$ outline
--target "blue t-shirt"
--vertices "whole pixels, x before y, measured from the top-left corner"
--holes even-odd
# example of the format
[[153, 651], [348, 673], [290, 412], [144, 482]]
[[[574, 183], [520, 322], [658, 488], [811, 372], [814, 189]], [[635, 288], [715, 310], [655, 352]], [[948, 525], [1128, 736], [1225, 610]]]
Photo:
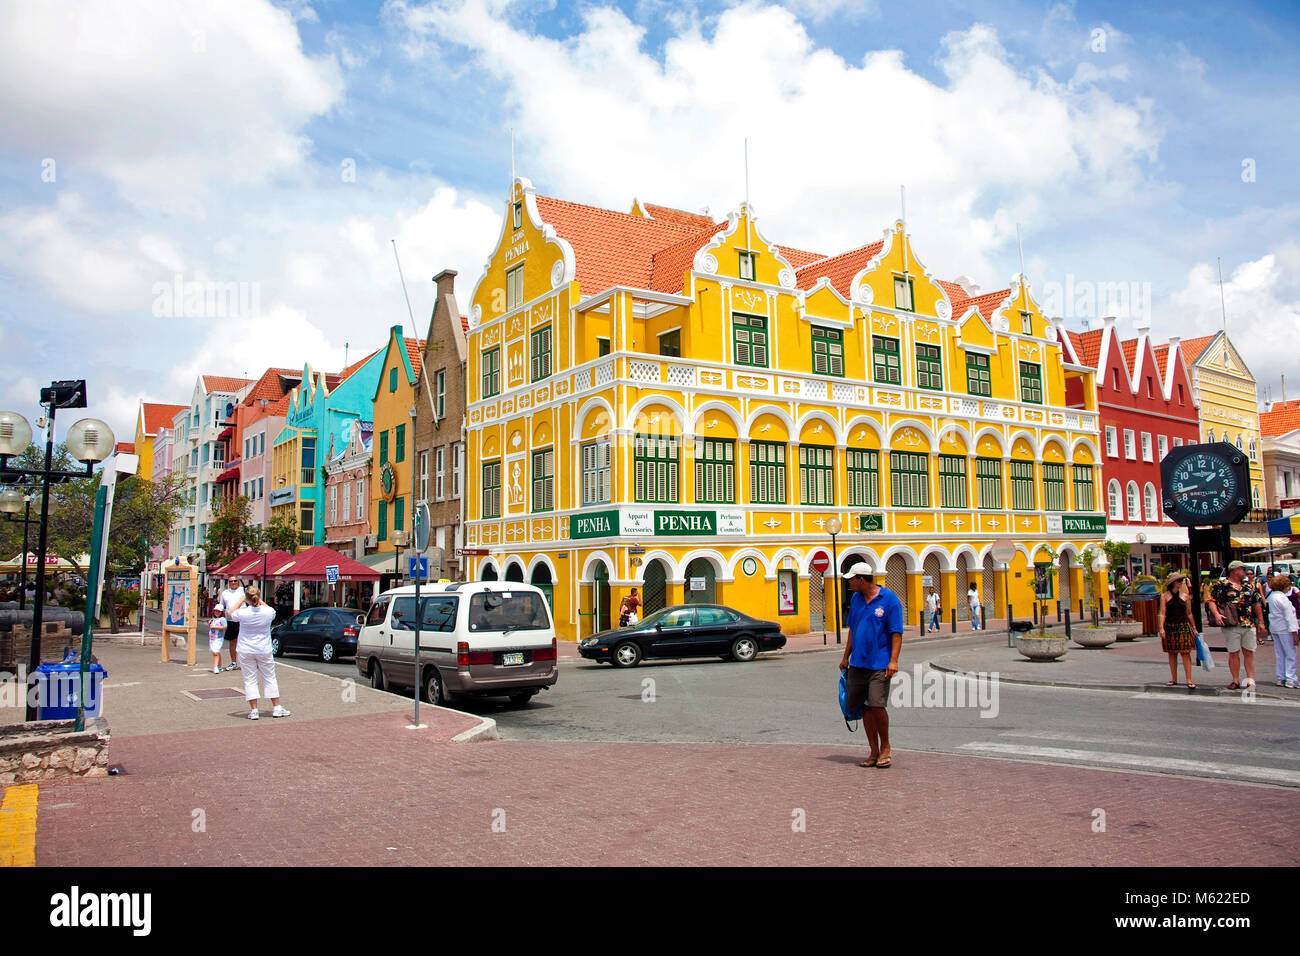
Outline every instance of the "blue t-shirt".
[[900, 601], [895, 594], [882, 586], [876, 595], [869, 603], [858, 593], [853, 594], [848, 619], [848, 627], [853, 640], [849, 664], [853, 667], [881, 670], [887, 668], [892, 654], [892, 635], [903, 633], [903, 615]]

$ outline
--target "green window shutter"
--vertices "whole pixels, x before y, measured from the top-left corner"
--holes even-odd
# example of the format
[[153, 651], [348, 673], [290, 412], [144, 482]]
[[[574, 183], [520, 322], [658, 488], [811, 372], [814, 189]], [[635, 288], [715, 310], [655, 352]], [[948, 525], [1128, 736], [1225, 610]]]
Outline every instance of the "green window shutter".
[[873, 379], [876, 383], [897, 385], [901, 384], [901, 369], [899, 351], [899, 341], [896, 339], [872, 335], [873, 366]]
[[532, 333], [530, 337], [530, 381], [537, 381], [549, 377], [552, 373], [552, 328], [548, 326]]
[[880, 502], [879, 491], [880, 482], [879, 469], [879, 451], [864, 449], [848, 449], [847, 453], [848, 499], [849, 506], [868, 507], [879, 507]]
[[380, 500], [378, 504], [378, 541], [387, 541], [387, 501]]
[[934, 390], [941, 390], [943, 386], [941, 351], [939, 347], [917, 343], [916, 347], [917, 387]]
[[1035, 501], [1033, 471], [1034, 467], [1033, 462], [1011, 460], [1009, 464], [1009, 470], [1011, 485], [1013, 510], [1029, 511], [1035, 509]]
[[762, 367], [768, 367], [769, 345], [766, 317], [734, 313], [732, 318], [733, 332], [733, 355], [735, 364]]
[[735, 442], [731, 440], [697, 439], [695, 443], [695, 498], [697, 502], [714, 503], [735, 503]]
[[492, 397], [500, 393], [500, 348], [496, 347], [482, 353], [481, 369], [482, 375], [481, 398]]
[[750, 499], [752, 503], [763, 504], [785, 504], [787, 483], [786, 474], [786, 444], [767, 442], [750, 442]]
[[940, 480], [940, 508], [964, 509], [968, 507], [967, 494], [967, 469], [965, 456], [949, 455], [940, 455], [938, 459], [938, 469]]
[[1002, 502], [1002, 459], [976, 458], [977, 493], [977, 507], [981, 509], [999, 510], [1003, 507]]
[[532, 482], [533, 512], [539, 512], [554, 510], [554, 449], [547, 449], [532, 452]]
[[390, 393], [396, 392], [397, 386], [397, 368], [395, 367], [390, 369], [389, 378], [389, 387]]
[[991, 397], [991, 381], [988, 356], [975, 353], [967, 353], [966, 358], [968, 393], [976, 396]]
[[821, 505], [834, 505], [834, 447], [810, 445], [801, 445], [799, 449], [799, 468], [800, 500], [802, 504]]
[[399, 497], [394, 500], [394, 513], [393, 526], [394, 530], [400, 530], [404, 529], [404, 512], [405, 498]]
[[395, 457], [395, 463], [400, 463], [405, 461], [405, 425], [398, 425], [396, 428], [395, 442], [396, 446]]
[[388, 463], [389, 457], [389, 450], [388, 431], [386, 430], [380, 433], [380, 441], [379, 462], [380, 466]]
[[929, 455], [908, 452], [890, 451], [890, 469], [891, 503], [892, 507], [917, 508], [930, 508], [929, 483]]
[[838, 376], [844, 376], [842, 331], [813, 326], [812, 331], [812, 368], [814, 373]]
[[1043, 510], [1047, 511], [1062, 512], [1066, 510], [1065, 480], [1065, 464], [1044, 463], [1042, 467], [1043, 473]]
[[1088, 465], [1073, 465], [1074, 507], [1076, 511], [1094, 511], [1095, 507], [1093, 468]]
[[1043, 404], [1041, 365], [1034, 363], [1020, 362], [1020, 374], [1021, 400], [1028, 403]]
[[637, 501], [647, 503], [674, 503], [679, 501], [678, 479], [679, 475], [679, 439], [675, 436], [654, 436], [637, 434], [634, 439], [634, 494]]

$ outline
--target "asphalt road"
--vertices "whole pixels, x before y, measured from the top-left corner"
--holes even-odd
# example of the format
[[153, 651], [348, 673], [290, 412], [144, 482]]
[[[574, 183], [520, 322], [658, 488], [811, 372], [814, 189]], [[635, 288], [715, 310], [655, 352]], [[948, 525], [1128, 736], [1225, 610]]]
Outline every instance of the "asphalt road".
[[[892, 745], [899, 751], [917, 750], [1233, 780], [1300, 788], [1300, 705], [1266, 701], [1056, 688], [1009, 684], [937, 683], [943, 676], [908, 668], [903, 675], [912, 703], [890, 708]], [[513, 709], [503, 700], [460, 700], [453, 707], [496, 719], [503, 739], [527, 741], [614, 741], [827, 744], [866, 748], [862, 732], [850, 733], [840, 717], [836, 697], [838, 652], [764, 656], [749, 664], [704, 660], [644, 664], [629, 670], [562, 658], [560, 682], [523, 709]], [[328, 665], [302, 658], [281, 658], [282, 662], [343, 678], [357, 678], [352, 661]]]

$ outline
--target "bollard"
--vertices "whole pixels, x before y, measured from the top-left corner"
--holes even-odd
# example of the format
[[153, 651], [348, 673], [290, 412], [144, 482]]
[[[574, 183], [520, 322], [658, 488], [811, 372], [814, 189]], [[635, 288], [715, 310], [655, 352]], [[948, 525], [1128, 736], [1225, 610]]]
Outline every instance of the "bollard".
[[1081, 597], [1079, 604], [1079, 611], [1080, 619], [1083, 619], [1085, 615], [1085, 601]]
[[1064, 613], [1064, 618], [1065, 634], [1068, 639], [1071, 635], [1071, 621], [1069, 608], [1067, 608]]
[[1012, 605], [1009, 601], [1006, 608], [1007, 614], [1007, 633], [1008, 647], [1014, 646], [1012, 635]]
[[1033, 606], [1032, 615], [1034, 625], [1038, 625], [1039, 611], [1039, 606], [1036, 601]]
[[1056, 618], [1058, 624], [1062, 621], [1062, 613], [1061, 602], [1058, 600], [1056, 603]]
[[956, 634], [957, 626], [957, 613], [955, 609], [950, 611], [951, 627], [952, 633]]

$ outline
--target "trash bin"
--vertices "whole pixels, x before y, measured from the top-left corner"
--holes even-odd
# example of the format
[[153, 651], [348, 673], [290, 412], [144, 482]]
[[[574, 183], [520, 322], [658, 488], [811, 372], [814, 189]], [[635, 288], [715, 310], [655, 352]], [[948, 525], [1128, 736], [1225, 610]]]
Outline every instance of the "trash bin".
[[[43, 663], [36, 669], [38, 720], [76, 719], [80, 687], [80, 663]], [[103, 682], [106, 672], [100, 664], [92, 663], [88, 669], [85, 714], [88, 718], [101, 716], [103, 698]]]

